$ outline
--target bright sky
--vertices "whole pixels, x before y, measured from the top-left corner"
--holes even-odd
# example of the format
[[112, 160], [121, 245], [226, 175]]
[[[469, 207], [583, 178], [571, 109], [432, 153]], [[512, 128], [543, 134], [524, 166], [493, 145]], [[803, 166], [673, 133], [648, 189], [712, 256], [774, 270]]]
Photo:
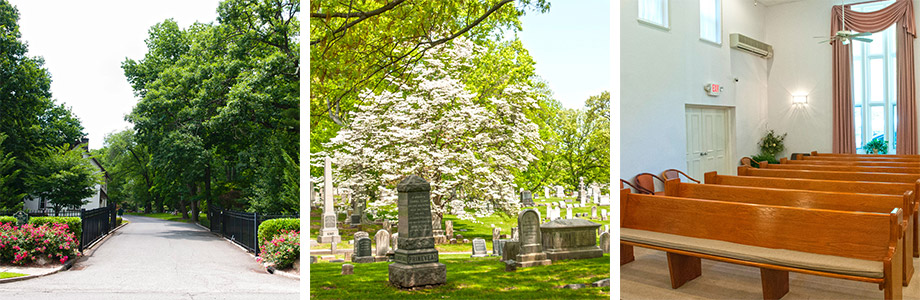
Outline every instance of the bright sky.
[[536, 73], [547, 81], [556, 98], [566, 108], [582, 108], [588, 97], [599, 94], [603, 91], [610, 91], [610, 0], [591, 0], [589, 1], [551, 1], [549, 13], [528, 12], [522, 19], [523, 31], [518, 34], [524, 45], [536, 62]]
[[90, 148], [95, 149], [101, 148], [106, 134], [122, 130], [132, 125], [123, 119], [131, 111], [137, 100], [120, 66], [126, 58], [141, 59], [147, 51], [145, 41], [149, 27], [172, 17], [183, 29], [196, 22], [210, 23], [216, 20], [219, 0], [81, 0], [8, 0], [19, 9], [20, 18], [19, 22], [22, 39], [28, 43], [28, 56], [42, 56], [52, 77], [51, 91], [53, 98], [71, 108], [75, 115], [81, 120], [90, 141]]

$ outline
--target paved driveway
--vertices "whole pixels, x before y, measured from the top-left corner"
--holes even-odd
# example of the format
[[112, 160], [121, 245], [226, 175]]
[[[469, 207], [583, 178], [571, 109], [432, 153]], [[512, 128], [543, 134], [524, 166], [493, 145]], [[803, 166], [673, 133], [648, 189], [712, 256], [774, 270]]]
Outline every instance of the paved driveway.
[[299, 299], [299, 281], [267, 273], [251, 257], [239, 248], [195, 225], [136, 216], [123, 216], [132, 223], [122, 228], [97, 248], [95, 252], [76, 265], [73, 269], [44, 277], [25, 281], [0, 284], [0, 298], [7, 299], [249, 299]]

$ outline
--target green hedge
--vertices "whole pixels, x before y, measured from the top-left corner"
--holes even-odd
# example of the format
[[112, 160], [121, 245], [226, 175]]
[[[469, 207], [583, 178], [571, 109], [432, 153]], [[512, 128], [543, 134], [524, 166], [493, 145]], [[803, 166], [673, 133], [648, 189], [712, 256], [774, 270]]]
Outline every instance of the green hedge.
[[12, 225], [16, 225], [16, 218], [11, 216], [0, 216], [0, 223], [12, 223]]
[[261, 223], [258, 229], [258, 239], [260, 244], [264, 241], [269, 240], [276, 235], [281, 233], [281, 230], [289, 230], [300, 231], [300, 219], [294, 218], [281, 218], [275, 219], [267, 220]]
[[74, 234], [77, 240], [81, 240], [82, 236], [82, 222], [80, 217], [33, 217], [29, 219], [29, 223], [38, 226], [45, 224], [51, 225], [52, 224], [65, 224], [69, 226], [68, 231]]

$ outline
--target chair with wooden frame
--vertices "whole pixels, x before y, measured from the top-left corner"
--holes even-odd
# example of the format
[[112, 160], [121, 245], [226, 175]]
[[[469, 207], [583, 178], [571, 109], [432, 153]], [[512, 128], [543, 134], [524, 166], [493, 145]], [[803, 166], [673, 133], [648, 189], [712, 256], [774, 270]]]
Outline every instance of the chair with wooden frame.
[[627, 187], [628, 186], [634, 190], [638, 190], [638, 188], [632, 184], [627, 181], [621, 178], [620, 189], [626, 188], [624, 187], [624, 183]]
[[656, 194], [655, 189], [654, 179], [656, 179], [662, 183], [662, 186], [665, 182], [665, 180], [653, 174], [649, 173], [641, 173], [636, 175], [634, 180], [637, 193], [644, 194], [648, 194], [652, 195]]
[[693, 178], [681, 171], [676, 169], [669, 169], [662, 172], [661, 177], [666, 180], [672, 179], [676, 179], [680, 180], [680, 175], [682, 175], [691, 181], [695, 182], [696, 183], [701, 183], [700, 181]]

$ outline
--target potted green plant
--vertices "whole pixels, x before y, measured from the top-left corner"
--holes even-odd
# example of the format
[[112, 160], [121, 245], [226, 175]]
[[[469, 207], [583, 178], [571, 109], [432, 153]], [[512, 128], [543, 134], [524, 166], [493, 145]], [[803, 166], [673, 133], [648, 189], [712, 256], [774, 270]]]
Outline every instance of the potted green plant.
[[[785, 150], [783, 142], [787, 134], [777, 135], [773, 130], [769, 130], [765, 136], [760, 140], [758, 144], [760, 147], [761, 152], [758, 154], [751, 157], [753, 161], [757, 162], [766, 161], [772, 164], [778, 164], [779, 162], [775, 156]], [[757, 166], [755, 163], [751, 165]]]
[[862, 149], [865, 149], [867, 153], [874, 154], [887, 154], [888, 146], [888, 142], [883, 139], [874, 139], [864, 145]]

